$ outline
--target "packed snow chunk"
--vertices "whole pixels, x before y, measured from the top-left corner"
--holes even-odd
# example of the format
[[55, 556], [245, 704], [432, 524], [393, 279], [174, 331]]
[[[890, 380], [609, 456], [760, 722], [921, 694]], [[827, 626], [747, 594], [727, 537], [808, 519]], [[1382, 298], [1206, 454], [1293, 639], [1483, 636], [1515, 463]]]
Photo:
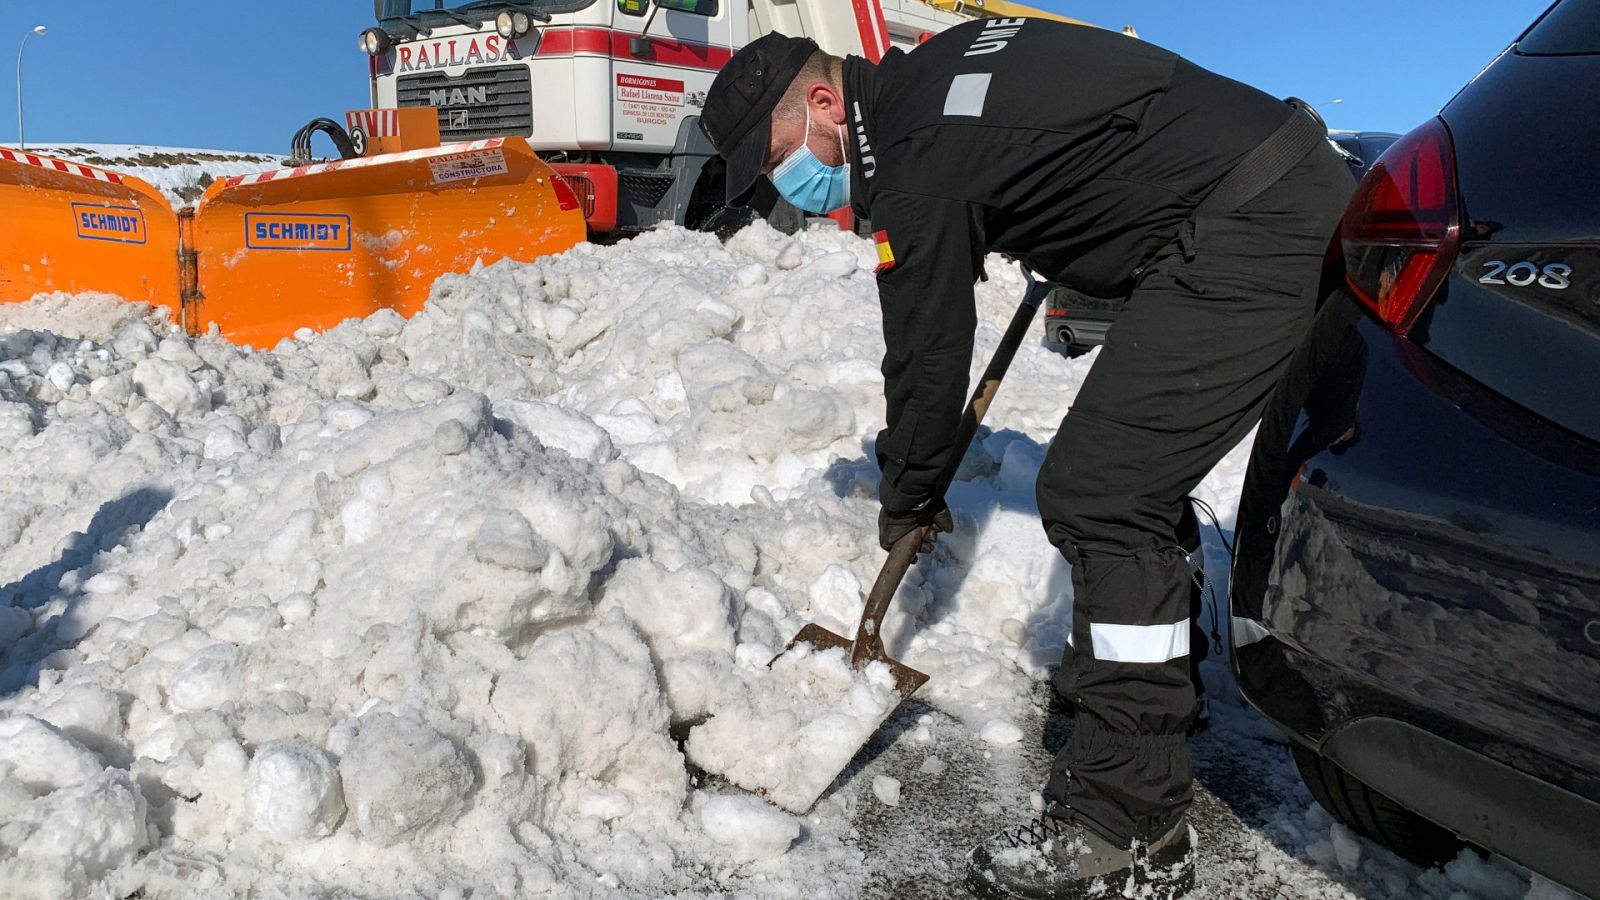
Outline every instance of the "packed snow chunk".
[[465, 537], [465, 542], [446, 545], [455, 549], [455, 556], [444, 561], [447, 567], [439, 589], [427, 601], [428, 617], [439, 631], [480, 630], [510, 639], [527, 626], [571, 617], [587, 611], [587, 573], [576, 573], [559, 550], [537, 533], [524, 514], [512, 509], [496, 509], [492, 507], [461, 511], [449, 529], [456, 536]]
[[83, 683], [67, 686], [54, 696], [40, 713], [39, 717], [60, 729], [75, 740], [102, 756], [112, 756], [124, 750], [124, 729], [123, 698], [117, 693], [99, 685]]
[[85, 782], [99, 774], [106, 767], [98, 756], [53, 725], [30, 716], [14, 716], [0, 720], [0, 775], [21, 782], [37, 795], [43, 795], [61, 788]]
[[332, 757], [322, 749], [299, 740], [279, 740], [262, 746], [251, 761], [247, 774], [246, 797], [255, 827], [278, 841], [289, 843], [327, 837], [336, 829], [346, 810], [338, 767]]
[[981, 728], [978, 735], [981, 740], [992, 745], [1009, 745], [1019, 743], [1025, 735], [1022, 729], [1013, 723], [1005, 721], [990, 721]]
[[472, 554], [478, 561], [510, 570], [524, 572], [539, 572], [550, 559], [550, 548], [533, 530], [525, 517], [515, 511], [500, 510], [485, 518], [471, 544]]
[[195, 381], [183, 366], [168, 360], [153, 357], [140, 360], [132, 369], [132, 379], [140, 394], [169, 414], [175, 417], [202, 414], [211, 410], [211, 392]]
[[713, 797], [700, 810], [700, 821], [707, 835], [737, 860], [748, 862], [780, 856], [788, 851], [801, 832], [800, 822], [794, 817], [774, 808], [755, 797], [735, 795]]
[[1335, 823], [1332, 827], [1330, 834], [1336, 860], [1340, 868], [1347, 872], [1356, 870], [1360, 864], [1362, 852], [1361, 844], [1352, 831], [1340, 823]]
[[798, 813], [807, 812], [901, 701], [890, 669], [881, 662], [871, 663], [860, 672], [851, 671], [845, 647], [816, 652], [809, 644], [800, 644], [776, 659], [770, 669], [739, 669], [743, 691], [733, 692], [710, 720], [692, 729], [686, 747], [689, 758], [706, 771], [721, 775], [738, 786], [761, 793], [780, 807]]
[[338, 767], [343, 784], [344, 802], [365, 841], [380, 846], [391, 846], [429, 828], [449, 824], [459, 815], [474, 786], [474, 776], [462, 752], [447, 738], [426, 725], [385, 713], [376, 713], [361, 718], [356, 735]]
[[618, 604], [654, 652], [659, 665], [659, 675], [676, 723], [702, 719], [713, 709], [734, 665], [735, 619], [731, 594], [725, 583], [709, 570], [686, 566], [671, 573], [646, 559], [624, 560], [606, 587], [601, 609]]
[[147, 802], [126, 771], [111, 769], [80, 785], [66, 788], [33, 802], [23, 816], [5, 825], [6, 840], [0, 843], [0, 897], [75, 897], [89, 895], [91, 884], [117, 868], [129, 863], [151, 843]]
[[901, 782], [891, 777], [883, 775], [878, 775], [873, 778], [872, 789], [874, 794], [880, 802], [889, 807], [895, 807], [899, 805], [901, 792]]
[[617, 452], [614, 448], [609, 433], [587, 417], [551, 403], [524, 399], [509, 399], [496, 402], [493, 406], [495, 416], [513, 423], [527, 430], [545, 446], [561, 450], [575, 459], [598, 465], [616, 458]]
[[837, 633], [847, 633], [860, 619], [864, 605], [862, 585], [855, 575], [846, 567], [836, 564], [828, 566], [808, 587], [807, 594], [810, 604], [809, 612], [812, 618], [825, 627], [831, 627]]
[[168, 686], [168, 698], [175, 709], [185, 711], [208, 710], [239, 699], [242, 689], [240, 681], [241, 650], [232, 644], [211, 644], [194, 654], [177, 670]]
[[618, 610], [614, 610], [593, 624], [545, 633], [529, 647], [526, 656], [498, 678], [491, 699], [494, 711], [527, 745], [534, 775], [551, 782], [577, 777], [599, 781], [626, 794], [638, 815], [674, 816], [687, 794], [687, 772], [668, 732], [669, 716], [648, 650]]
[[671, 653], [695, 648], [715, 650], [731, 655], [735, 642], [733, 614], [727, 587], [719, 578], [707, 570], [687, 567], [671, 573], [647, 560], [631, 559], [622, 562], [606, 587], [606, 599], [619, 603], [650, 645], [660, 653]]

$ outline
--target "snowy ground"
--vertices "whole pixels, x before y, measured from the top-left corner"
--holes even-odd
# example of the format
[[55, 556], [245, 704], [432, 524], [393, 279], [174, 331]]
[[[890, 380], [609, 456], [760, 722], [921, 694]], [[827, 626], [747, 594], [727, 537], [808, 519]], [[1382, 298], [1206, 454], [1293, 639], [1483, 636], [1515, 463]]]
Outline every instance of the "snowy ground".
[[145, 180], [158, 189], [176, 206], [195, 202], [213, 179], [232, 175], [249, 174], [279, 167], [283, 157], [265, 154], [141, 145], [89, 143], [68, 143], [30, 146], [31, 152], [109, 169]]
[[[0, 309], [0, 891], [6, 897], [960, 897], [960, 854], [988, 831], [1026, 815], [1064, 723], [1049, 716], [1045, 680], [1063, 641], [1071, 584], [1037, 525], [1031, 487], [1047, 443], [1092, 362], [1025, 345], [951, 497], [959, 527], [910, 577], [885, 628], [892, 653], [933, 677], [806, 817], [791, 816], [692, 767], [679, 744], [691, 724], [749, 701], [748, 685], [804, 621], [848, 632], [878, 565], [870, 440], [881, 420], [880, 336], [871, 244], [828, 230], [787, 238], [758, 223], [728, 242], [676, 229], [438, 281], [426, 310], [409, 322], [384, 313], [260, 353], [175, 333], [145, 310], [102, 297], [54, 297]], [[1561, 892], [1506, 863], [1466, 857], [1424, 873], [1346, 832], [1311, 802], [1274, 730], [1230, 698], [1224, 666], [1210, 666], [1218, 723], [1195, 742], [1205, 897], [1557, 898]], [[996, 258], [980, 291], [979, 369], [1022, 293], [1021, 278]], [[1243, 447], [1228, 457], [1197, 492], [1231, 519], [1245, 459]], [[1227, 574], [1222, 545], [1208, 533], [1207, 566], [1220, 587]]]

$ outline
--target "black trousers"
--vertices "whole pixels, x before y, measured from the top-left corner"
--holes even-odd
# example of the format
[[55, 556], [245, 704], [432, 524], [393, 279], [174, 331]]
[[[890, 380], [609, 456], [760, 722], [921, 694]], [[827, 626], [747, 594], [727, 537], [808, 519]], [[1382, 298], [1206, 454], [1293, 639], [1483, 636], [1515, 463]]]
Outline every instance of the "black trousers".
[[1071, 636], [1057, 685], [1076, 712], [1074, 732], [1053, 766], [1046, 793], [1104, 835], [1123, 843], [1155, 839], [1175, 825], [1193, 800], [1192, 777], [1184, 739], [1196, 699], [1191, 677], [1192, 576], [1179, 533], [1189, 492], [1254, 425], [1287, 359], [1309, 325], [1316, 302], [1324, 256], [1352, 187], [1350, 173], [1331, 151], [1318, 147], [1257, 198], [1229, 213], [1197, 221], [1190, 252], [1165, 255], [1142, 275], [1048, 451], [1037, 485], [1039, 508], [1049, 538], [1071, 564], [1075, 595]]

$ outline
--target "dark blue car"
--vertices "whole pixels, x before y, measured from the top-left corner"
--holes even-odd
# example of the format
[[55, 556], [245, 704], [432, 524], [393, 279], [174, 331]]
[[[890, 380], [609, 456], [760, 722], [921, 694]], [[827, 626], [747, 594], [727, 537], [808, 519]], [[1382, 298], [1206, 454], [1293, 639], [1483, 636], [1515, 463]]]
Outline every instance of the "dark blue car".
[[1240, 510], [1232, 595], [1236, 670], [1245, 698], [1292, 737], [1296, 762], [1317, 800], [1351, 828], [1425, 864], [1453, 856], [1461, 842], [1499, 853], [1581, 893], [1600, 896], [1600, 79], [1600, 0], [1561, 0], [1431, 120], [1393, 145], [1369, 168], [1341, 229], [1342, 260], [1328, 279], [1332, 287], [1259, 429]]

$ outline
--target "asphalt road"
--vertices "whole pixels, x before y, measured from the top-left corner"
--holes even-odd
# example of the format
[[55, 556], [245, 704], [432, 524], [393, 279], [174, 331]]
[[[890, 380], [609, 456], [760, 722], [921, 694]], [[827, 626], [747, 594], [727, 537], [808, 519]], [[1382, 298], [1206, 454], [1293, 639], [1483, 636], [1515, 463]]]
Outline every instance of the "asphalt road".
[[[1070, 732], [1071, 718], [1048, 710], [1048, 689], [1041, 685], [1039, 717], [1022, 725], [1028, 732], [1021, 744], [993, 748], [976, 739], [971, 728], [928, 706], [908, 701], [874, 738], [832, 790], [856, 793], [854, 823], [873, 872], [863, 897], [966, 898], [964, 858], [969, 848], [988, 834], [1033, 815], [1030, 793], [1041, 786], [1054, 753]], [[1285, 746], [1272, 738], [1272, 730], [1247, 710], [1235, 707], [1219, 710], [1226, 720], [1190, 740], [1198, 792], [1190, 816], [1200, 838], [1198, 883], [1192, 898], [1331, 898], [1405, 896], [1418, 869], [1363, 841], [1364, 852], [1384, 858], [1377, 882], [1370, 872], [1346, 873], [1338, 864], [1318, 865], [1307, 848], [1328, 831], [1298, 776]], [[899, 806], [887, 807], [872, 795], [872, 780], [885, 774], [902, 782]], [[921, 771], [928, 756], [937, 756], [946, 766], [936, 774]], [[918, 725], [928, 726], [930, 740], [917, 739]]]

